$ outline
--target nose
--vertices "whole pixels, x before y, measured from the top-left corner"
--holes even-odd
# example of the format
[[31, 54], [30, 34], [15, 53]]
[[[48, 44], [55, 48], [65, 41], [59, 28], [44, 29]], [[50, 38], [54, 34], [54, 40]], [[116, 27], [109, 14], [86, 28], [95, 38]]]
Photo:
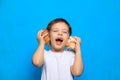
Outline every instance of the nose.
[[58, 35], [62, 35], [62, 32], [60, 31], [59, 30]]

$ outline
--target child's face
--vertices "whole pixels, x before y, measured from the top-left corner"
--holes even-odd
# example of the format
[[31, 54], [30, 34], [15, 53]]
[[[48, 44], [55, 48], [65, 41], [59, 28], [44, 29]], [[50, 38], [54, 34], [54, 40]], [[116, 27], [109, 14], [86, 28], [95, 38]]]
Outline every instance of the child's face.
[[63, 22], [60, 22], [53, 24], [50, 30], [50, 35], [52, 50], [55, 51], [63, 51], [64, 47], [66, 44], [68, 40], [69, 36], [69, 28], [67, 24]]

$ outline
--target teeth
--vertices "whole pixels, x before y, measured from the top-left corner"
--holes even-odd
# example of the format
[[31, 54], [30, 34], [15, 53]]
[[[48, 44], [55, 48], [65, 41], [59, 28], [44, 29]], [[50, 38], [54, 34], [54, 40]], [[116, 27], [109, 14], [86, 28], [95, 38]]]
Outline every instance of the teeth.
[[57, 39], [56, 40], [56, 41], [60, 41], [63, 42], [63, 40], [59, 38]]

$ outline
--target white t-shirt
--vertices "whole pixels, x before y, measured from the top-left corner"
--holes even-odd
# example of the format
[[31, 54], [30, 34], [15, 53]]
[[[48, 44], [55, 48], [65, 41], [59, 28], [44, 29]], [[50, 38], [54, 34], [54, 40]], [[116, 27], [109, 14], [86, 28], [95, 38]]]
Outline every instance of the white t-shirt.
[[73, 80], [73, 77], [70, 70], [71, 64], [72, 66], [74, 62], [74, 58], [75, 54], [73, 52], [69, 51], [57, 52], [58, 53], [54, 52], [53, 52], [50, 50], [48, 51], [44, 50], [44, 60], [43, 69], [42, 73], [41, 80]]

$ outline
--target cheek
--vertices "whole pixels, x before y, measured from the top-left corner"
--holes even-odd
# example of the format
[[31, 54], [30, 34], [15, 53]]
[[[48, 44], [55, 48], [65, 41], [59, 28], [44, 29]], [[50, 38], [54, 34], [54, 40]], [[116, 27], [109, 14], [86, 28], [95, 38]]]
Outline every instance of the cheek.
[[54, 40], [55, 36], [54, 34], [50, 33], [50, 37], [51, 41]]
[[69, 37], [69, 34], [67, 34], [65, 35], [66, 39], [69, 39], [70, 35]]
[[52, 37], [52, 33], [50, 31], [50, 39]]
[[69, 36], [65, 36], [64, 38], [66, 43], [67, 42], [69, 38]]

